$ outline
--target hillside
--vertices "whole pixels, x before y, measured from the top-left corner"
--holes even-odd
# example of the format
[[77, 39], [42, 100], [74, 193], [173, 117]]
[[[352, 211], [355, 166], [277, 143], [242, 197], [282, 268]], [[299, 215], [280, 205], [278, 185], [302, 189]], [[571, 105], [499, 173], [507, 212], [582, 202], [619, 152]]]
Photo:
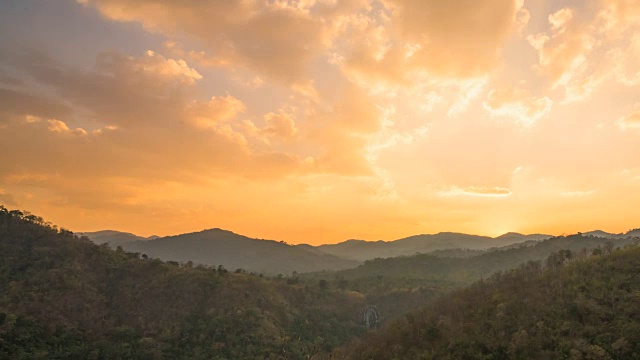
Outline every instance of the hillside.
[[0, 206], [0, 359], [301, 359], [322, 351], [326, 351], [363, 332], [361, 313], [366, 304], [363, 297], [356, 293], [299, 284], [295, 279], [269, 279], [241, 272], [228, 272], [224, 269], [167, 262], [94, 244], [65, 230], [58, 230], [44, 223], [41, 218], [16, 211], [9, 211]]
[[574, 252], [576, 257], [585, 257], [594, 252], [604, 252], [633, 243], [633, 239], [607, 239], [575, 234], [565, 237], [557, 237], [538, 242], [529, 242], [516, 246], [512, 245], [476, 254], [472, 251], [446, 251], [454, 257], [443, 257], [441, 250], [435, 253], [393, 258], [369, 260], [359, 267], [335, 272], [324, 272], [304, 274], [302, 278], [311, 283], [315, 283], [321, 279], [327, 279], [331, 287], [341, 287], [365, 294], [369, 303], [375, 304], [383, 315], [388, 319], [396, 318], [410, 310], [423, 305], [435, 296], [470, 284], [476, 281], [490, 276], [497, 271], [509, 270], [531, 261], [546, 261], [550, 254], [566, 249]]
[[359, 262], [321, 253], [298, 246], [294, 246], [281, 242], [271, 240], [253, 239], [221, 229], [212, 229], [198, 232], [160, 238], [152, 240], [123, 243], [122, 247], [128, 251], [144, 253], [151, 257], [167, 260], [183, 262], [192, 261], [197, 264], [222, 265], [227, 269], [234, 270], [241, 268], [251, 272], [262, 273], [270, 275], [286, 274], [324, 270], [336, 270], [349, 268], [357, 266]]
[[560, 250], [567, 249], [577, 252], [583, 250], [585, 255], [592, 249], [608, 246], [615, 247], [621, 247], [634, 241], [629, 238], [611, 239], [580, 235], [573, 235], [556, 237], [535, 243], [535, 246], [528, 243], [517, 246], [508, 246], [481, 253], [475, 256], [461, 257], [449, 257], [437, 256], [440, 252], [433, 254], [422, 254], [410, 256], [369, 260], [356, 268], [343, 270], [335, 273], [336, 277], [347, 279], [359, 279], [368, 277], [379, 276], [409, 279], [429, 279], [447, 281], [473, 281], [491, 275], [494, 271], [511, 269], [529, 261], [545, 260], [549, 254]]
[[640, 308], [638, 275], [640, 271], [640, 248], [634, 247], [623, 250], [618, 250], [609, 255], [597, 255], [575, 260], [566, 260], [566, 252], [555, 253], [551, 258], [564, 259], [543, 269], [541, 262], [531, 262], [509, 272], [497, 274], [468, 288], [456, 291], [432, 303], [422, 310], [412, 313], [334, 352], [332, 359], [640, 359]]
[[341, 257], [362, 261], [378, 258], [383, 258], [413, 255], [417, 253], [429, 253], [437, 250], [454, 249], [462, 249], [479, 250], [505, 246], [532, 240], [543, 240], [552, 236], [539, 234], [525, 235], [514, 233], [509, 233], [495, 238], [451, 232], [443, 232], [438, 234], [428, 235], [417, 235], [392, 241], [377, 241], [349, 240], [336, 244], [318, 246], [317, 248], [326, 253]]
[[143, 241], [152, 240], [158, 238], [157, 236], [152, 236], [147, 238], [130, 233], [111, 230], [101, 230], [103, 231], [89, 232], [77, 232], [76, 234], [79, 236], [84, 236], [88, 238], [95, 243], [99, 245], [107, 243], [113, 248], [129, 243], [137, 241]]

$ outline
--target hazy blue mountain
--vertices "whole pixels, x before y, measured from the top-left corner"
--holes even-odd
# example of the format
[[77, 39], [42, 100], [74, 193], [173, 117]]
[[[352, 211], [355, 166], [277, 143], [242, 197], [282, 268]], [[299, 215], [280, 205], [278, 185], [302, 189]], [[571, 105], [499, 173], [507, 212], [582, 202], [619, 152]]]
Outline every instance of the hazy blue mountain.
[[588, 236], [592, 236], [604, 238], [616, 238], [623, 237], [623, 234], [615, 234], [607, 232], [600, 230], [593, 230], [595, 231], [591, 231], [583, 233], [583, 235]]
[[511, 240], [515, 241], [520, 242], [532, 240], [536, 241], [550, 238], [553, 236], [546, 234], [529, 234], [527, 235], [515, 232], [508, 232], [495, 238], [504, 241]]
[[[612, 239], [575, 234], [575, 235], [556, 237], [545, 240], [493, 249], [474, 256], [455, 256], [449, 257], [437, 256], [439, 252], [407, 256], [370, 260], [356, 268], [344, 270], [334, 273], [332, 277], [350, 280], [381, 276], [395, 278], [439, 280], [453, 282], [461, 282], [474, 281], [483, 276], [488, 276], [497, 271], [511, 269], [529, 261], [545, 261], [550, 254], [565, 249], [575, 252], [577, 256], [585, 256], [591, 253], [591, 249], [605, 248], [609, 242], [611, 248], [624, 246], [632, 243], [630, 239], [622, 238]], [[326, 273], [317, 275], [326, 277]]]
[[427, 253], [439, 250], [458, 249], [481, 250], [506, 246], [517, 243], [521, 243], [532, 240], [550, 239], [551, 235], [536, 234], [530, 235], [525, 235], [514, 233], [508, 233], [495, 238], [451, 232], [442, 232], [437, 234], [429, 235], [425, 234], [413, 236], [393, 241], [377, 241], [349, 240], [336, 244], [318, 246], [317, 248], [326, 253], [341, 257], [362, 261], [378, 258], [383, 258], [412, 255], [418, 253]]
[[637, 228], [629, 231], [625, 234], [626, 236], [635, 237], [640, 237], [640, 228]]
[[95, 243], [99, 245], [106, 243], [108, 243], [114, 248], [123, 244], [138, 241], [142, 241], [151, 240], [159, 237], [153, 236], [147, 238], [130, 233], [112, 230], [101, 230], [103, 231], [89, 232], [81, 232], [75, 233], [81, 236], [85, 236]]
[[198, 263], [213, 265], [222, 265], [229, 270], [241, 268], [249, 271], [268, 274], [290, 274], [295, 271], [302, 272], [325, 270], [336, 270], [350, 268], [360, 265], [358, 261], [346, 259], [319, 252], [313, 248], [302, 246], [296, 246], [272, 240], [254, 239], [221, 229], [212, 229], [198, 232], [160, 238], [152, 240], [122, 243], [123, 249], [143, 253], [151, 257], [182, 262], [192, 261]]

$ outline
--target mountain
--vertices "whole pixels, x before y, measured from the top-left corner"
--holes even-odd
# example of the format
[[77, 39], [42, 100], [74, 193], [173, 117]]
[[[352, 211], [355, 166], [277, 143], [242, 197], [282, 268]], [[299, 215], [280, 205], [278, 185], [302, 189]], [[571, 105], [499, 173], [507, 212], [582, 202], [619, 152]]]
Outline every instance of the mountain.
[[624, 235], [622, 234], [616, 234], [610, 233], [600, 230], [593, 230], [595, 231], [590, 231], [583, 234], [587, 236], [592, 236], [604, 238], [616, 238], [621, 237]]
[[445, 250], [410, 256], [368, 260], [362, 265], [355, 268], [331, 272], [326, 271], [315, 273], [303, 274], [303, 278], [312, 284], [325, 278], [331, 287], [340, 287], [360, 292], [366, 296], [369, 303], [376, 305], [382, 315], [388, 319], [393, 319], [447, 291], [469, 285], [475, 281], [492, 276], [496, 272], [509, 270], [532, 261], [553, 265], [555, 260], [551, 255], [560, 251], [569, 251], [571, 258], [583, 258], [595, 253], [609, 252], [617, 247], [623, 247], [634, 243], [631, 239], [609, 239], [575, 234], [577, 235], [555, 237], [541, 241], [533, 241], [484, 251], [474, 254], [475, 250], [459, 251], [451, 251], [453, 256], [444, 257], [440, 252], [450, 252]]
[[152, 236], [147, 238], [135, 235], [131, 233], [117, 231], [111, 230], [101, 230], [103, 231], [89, 232], [83, 232], [75, 233], [79, 236], [85, 236], [95, 243], [99, 245], [107, 243], [114, 248], [121, 245], [137, 241], [143, 241], [152, 240], [158, 238], [157, 236]]
[[438, 250], [453, 249], [460, 249], [479, 250], [499, 247], [531, 240], [541, 240], [552, 236], [539, 234], [525, 235], [514, 233], [509, 233], [496, 238], [449, 232], [442, 232], [434, 235], [417, 235], [393, 241], [377, 241], [349, 240], [336, 244], [318, 246], [317, 248], [325, 253], [345, 258], [363, 261], [378, 258], [383, 258], [413, 255], [417, 253], [427, 253]]
[[248, 271], [273, 275], [280, 274], [287, 274], [325, 270], [336, 270], [350, 268], [360, 264], [357, 260], [345, 259], [302, 246], [294, 246], [281, 242], [271, 240], [255, 239], [240, 235], [221, 229], [211, 229], [198, 232], [166, 237], [151, 240], [122, 243], [122, 247], [128, 251], [143, 253], [151, 257], [174, 261], [185, 262], [191, 261], [195, 263], [213, 265], [221, 265], [230, 270], [241, 268]]
[[495, 275], [468, 288], [455, 291], [431, 303], [419, 311], [411, 312], [402, 318], [342, 347], [326, 358], [339, 359], [599, 359], [637, 359], [640, 355], [640, 308], [638, 298], [637, 276], [640, 272], [640, 248], [634, 246], [605, 255], [590, 256], [579, 259], [564, 259], [555, 266], [542, 268], [539, 263], [529, 263], [511, 271]]
[[[351, 280], [382, 276], [408, 280], [413, 279], [426, 279], [446, 281], [474, 281], [484, 276], [488, 276], [497, 271], [510, 269], [530, 261], [545, 261], [550, 254], [562, 250], [570, 250], [577, 256], [585, 256], [593, 252], [593, 248], [601, 251], [608, 249], [620, 248], [631, 244], [633, 240], [624, 238], [610, 239], [576, 234], [576, 235], [555, 237], [533, 243], [528, 242], [519, 245], [510, 245], [467, 256], [442, 257], [439, 251], [432, 253], [390, 258], [378, 258], [366, 261], [361, 265], [355, 268], [332, 272], [335, 278]], [[308, 274], [308, 276], [325, 276], [326, 272], [315, 274]]]
[[513, 232], [509, 232], [494, 238], [503, 241], [512, 241], [517, 242], [532, 241], [543, 240], [552, 237], [551, 235], [543, 234], [532, 234], [526, 235], [519, 233]]
[[361, 323], [361, 314], [366, 305], [364, 297], [357, 293], [301, 284], [295, 279], [266, 278], [241, 272], [235, 273], [204, 266], [185, 265], [140, 257], [140, 255], [93, 244], [88, 238], [49, 226], [39, 218], [16, 211], [8, 211], [0, 205], [0, 359], [302, 359], [306, 359], [321, 351], [328, 351], [365, 331]]

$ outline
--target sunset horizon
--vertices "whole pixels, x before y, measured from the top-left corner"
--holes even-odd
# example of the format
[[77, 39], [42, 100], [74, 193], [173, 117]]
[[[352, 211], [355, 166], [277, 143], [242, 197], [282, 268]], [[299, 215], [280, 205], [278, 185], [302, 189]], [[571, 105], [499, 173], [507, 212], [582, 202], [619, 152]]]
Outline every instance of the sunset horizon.
[[5, 1], [0, 6], [0, 152], [0, 205], [29, 211], [72, 231], [118, 230], [144, 236], [167, 236], [220, 227], [249, 237], [313, 244], [332, 244], [349, 239], [386, 240], [449, 231], [495, 237], [508, 232], [557, 235], [599, 230], [618, 234], [640, 226], [640, 212], [632, 209], [640, 198], [640, 2], [625, 0], [512, 0], [462, 1], [362, 0], [186, 1], [67, 0], [55, 2]]

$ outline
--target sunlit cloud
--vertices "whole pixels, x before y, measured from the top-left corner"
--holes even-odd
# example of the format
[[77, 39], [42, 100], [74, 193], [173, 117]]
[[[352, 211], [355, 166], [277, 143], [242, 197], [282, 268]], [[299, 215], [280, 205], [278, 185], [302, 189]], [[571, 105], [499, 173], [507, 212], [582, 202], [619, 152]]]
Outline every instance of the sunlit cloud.
[[484, 107], [495, 116], [505, 117], [509, 119], [513, 119], [524, 126], [530, 126], [534, 124], [549, 113], [553, 103], [551, 99], [547, 97], [538, 98], [531, 96], [526, 90], [509, 88], [490, 91], [484, 104]]
[[640, 129], [640, 105], [636, 105], [635, 108], [636, 110], [629, 114], [622, 117], [618, 119], [617, 124], [621, 130], [634, 129]]
[[75, 34], [56, 29], [35, 35], [27, 20], [10, 38], [0, 40], [0, 152], [12, 155], [0, 159], [0, 201], [31, 210], [65, 226], [80, 230], [115, 228], [147, 235], [162, 235], [219, 226], [250, 235], [299, 242], [333, 242], [356, 237], [391, 239], [412, 234], [453, 230], [480, 233], [500, 230], [556, 233], [581, 231], [596, 224], [613, 229], [640, 221], [639, 215], [624, 210], [631, 201], [639, 201], [637, 132], [640, 122], [637, 87], [640, 82], [640, 4], [633, 0], [595, 0], [546, 3], [518, 0], [439, 0], [181, 1], [78, 0], [59, 4], [60, 19], [37, 4], [21, 12], [0, 4], [0, 20], [22, 19], [39, 11], [38, 18], [48, 23], [64, 21], [72, 27], [91, 19], [97, 26]]
[[456, 186], [452, 186], [452, 187], [446, 190], [437, 193], [441, 196], [467, 196], [490, 197], [499, 197], [497, 198], [506, 197], [511, 195], [511, 191], [507, 188], [495, 187], [491, 188], [475, 187], [469, 187], [461, 188]]
[[51, 119], [47, 121], [49, 123], [48, 127], [49, 131], [50, 131], [62, 134], [86, 135], [88, 133], [82, 128], [71, 129], [62, 121], [54, 119]]

